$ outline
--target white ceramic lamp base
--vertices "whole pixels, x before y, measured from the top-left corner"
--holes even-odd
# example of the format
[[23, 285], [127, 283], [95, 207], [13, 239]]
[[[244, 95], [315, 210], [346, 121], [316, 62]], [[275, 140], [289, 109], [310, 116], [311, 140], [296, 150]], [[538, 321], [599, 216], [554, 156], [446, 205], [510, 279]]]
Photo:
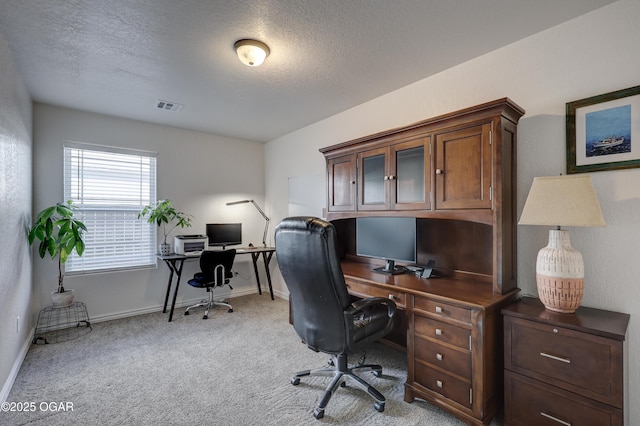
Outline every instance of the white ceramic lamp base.
[[564, 313], [573, 313], [580, 306], [584, 292], [584, 265], [581, 253], [571, 246], [568, 231], [564, 230], [550, 230], [548, 246], [541, 249], [538, 254], [536, 266], [536, 279], [539, 297], [541, 301], [548, 310]]

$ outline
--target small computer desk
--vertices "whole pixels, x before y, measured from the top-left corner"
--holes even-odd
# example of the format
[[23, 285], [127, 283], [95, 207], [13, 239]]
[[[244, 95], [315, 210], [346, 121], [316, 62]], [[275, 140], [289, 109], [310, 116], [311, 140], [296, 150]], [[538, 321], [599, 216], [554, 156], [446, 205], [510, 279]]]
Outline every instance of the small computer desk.
[[[185, 255], [172, 253], [168, 255], [157, 255], [158, 259], [163, 260], [170, 270], [170, 274], [167, 286], [163, 310], [163, 314], [167, 312], [167, 306], [174, 276], [176, 277], [176, 281], [168, 321], [172, 321], [176, 301], [182, 273], [184, 262], [186, 260], [197, 260], [200, 256]], [[236, 248], [236, 255], [249, 254], [251, 255], [254, 270], [259, 294], [262, 295], [260, 279], [257, 264], [261, 254], [263, 259], [265, 270], [270, 292], [271, 299], [274, 300], [271, 277], [270, 275], [269, 264], [275, 252], [275, 247], [246, 247], [246, 248]]]

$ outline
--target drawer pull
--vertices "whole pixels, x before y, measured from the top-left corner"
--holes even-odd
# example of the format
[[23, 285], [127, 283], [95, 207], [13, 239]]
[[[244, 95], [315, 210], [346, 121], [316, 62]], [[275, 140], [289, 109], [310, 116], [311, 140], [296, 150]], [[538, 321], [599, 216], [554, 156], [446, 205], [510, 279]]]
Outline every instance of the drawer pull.
[[564, 421], [542, 411], [540, 413], [542, 416], [559, 423], [565, 426], [571, 426], [571, 423]]
[[443, 382], [439, 380], [436, 380], [436, 386], [439, 388], [443, 388]]
[[393, 294], [389, 294], [388, 297], [388, 299], [392, 300], [396, 300], [395, 299]]
[[438, 313], [443, 313], [443, 311], [442, 307], [438, 306], [435, 307], [435, 312]]
[[443, 359], [443, 355], [439, 353], [436, 353], [436, 358], [438, 361], [442, 361]]
[[545, 353], [546, 352], [541, 352], [540, 354], [541, 356], [549, 358], [555, 360], [570, 364], [571, 362], [572, 361], [568, 358], [564, 358], [560, 357]]
[[443, 335], [442, 334], [442, 330], [437, 328], [435, 330], [435, 334], [439, 336]]

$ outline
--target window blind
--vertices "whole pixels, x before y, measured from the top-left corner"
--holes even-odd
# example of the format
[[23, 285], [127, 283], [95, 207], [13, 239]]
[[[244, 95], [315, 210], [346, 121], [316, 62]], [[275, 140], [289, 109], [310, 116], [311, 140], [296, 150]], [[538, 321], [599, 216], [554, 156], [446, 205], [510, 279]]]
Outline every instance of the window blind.
[[157, 266], [156, 245], [157, 230], [155, 224], [149, 224], [143, 219], [138, 219], [138, 214], [144, 205], [156, 203], [156, 153], [123, 149], [119, 148], [70, 143], [64, 145], [64, 200], [71, 199], [87, 228], [85, 235], [85, 251], [81, 257], [74, 252], [67, 260], [65, 267], [66, 274], [106, 271]]

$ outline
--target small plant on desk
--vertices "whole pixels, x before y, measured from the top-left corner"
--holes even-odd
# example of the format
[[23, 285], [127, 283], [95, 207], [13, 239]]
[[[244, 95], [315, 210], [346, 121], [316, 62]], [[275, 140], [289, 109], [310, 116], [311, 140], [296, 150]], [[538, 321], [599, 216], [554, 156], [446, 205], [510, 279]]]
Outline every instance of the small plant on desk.
[[167, 237], [170, 232], [177, 227], [185, 228], [191, 226], [191, 216], [182, 212], [177, 211], [174, 207], [171, 200], [167, 199], [157, 201], [154, 205], [146, 205], [138, 215], [138, 219], [146, 217], [148, 223], [155, 223], [158, 227], [162, 227], [163, 233], [163, 243], [160, 244], [160, 254], [165, 255], [170, 254], [170, 246], [167, 242]]

